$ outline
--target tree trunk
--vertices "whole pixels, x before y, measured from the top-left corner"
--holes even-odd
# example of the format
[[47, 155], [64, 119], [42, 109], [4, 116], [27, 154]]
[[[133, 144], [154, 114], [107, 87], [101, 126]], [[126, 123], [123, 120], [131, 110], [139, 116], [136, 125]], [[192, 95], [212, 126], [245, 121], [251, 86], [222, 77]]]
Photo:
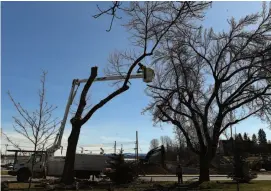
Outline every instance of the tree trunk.
[[209, 172], [211, 157], [208, 157], [210, 156], [206, 153], [202, 154], [200, 154], [200, 174], [199, 181], [202, 182], [206, 181], [210, 181]]
[[31, 188], [32, 180], [34, 173], [34, 165], [36, 160], [36, 156], [37, 144], [37, 139], [35, 139], [34, 152], [34, 153], [31, 163], [31, 174], [29, 182], [28, 189], [29, 191]]
[[64, 168], [61, 181], [62, 182], [67, 185], [69, 185], [73, 183], [74, 181], [74, 168], [76, 149], [80, 133], [81, 126], [79, 125], [72, 125], [72, 130], [70, 135], [68, 139], [68, 144], [67, 151], [66, 155]]

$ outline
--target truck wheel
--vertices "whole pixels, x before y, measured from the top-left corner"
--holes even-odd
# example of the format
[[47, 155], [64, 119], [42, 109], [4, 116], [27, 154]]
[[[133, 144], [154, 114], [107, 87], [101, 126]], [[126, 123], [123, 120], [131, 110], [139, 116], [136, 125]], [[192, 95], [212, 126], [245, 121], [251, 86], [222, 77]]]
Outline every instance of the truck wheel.
[[24, 169], [22, 170], [20, 170], [17, 175], [17, 181], [20, 182], [27, 182], [29, 180], [30, 176], [30, 174], [28, 170]]
[[75, 173], [75, 177], [79, 179], [89, 179], [90, 177], [90, 175], [88, 171], [76, 171]]
[[46, 171], [43, 171], [42, 176], [43, 179], [46, 179]]

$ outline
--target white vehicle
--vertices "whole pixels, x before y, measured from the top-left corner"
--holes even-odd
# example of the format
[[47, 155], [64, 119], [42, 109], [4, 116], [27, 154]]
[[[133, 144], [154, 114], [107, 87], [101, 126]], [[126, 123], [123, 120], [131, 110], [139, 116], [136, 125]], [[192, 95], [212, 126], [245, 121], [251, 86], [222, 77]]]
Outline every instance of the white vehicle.
[[[65, 161], [65, 157], [57, 157], [59, 156], [51, 157], [47, 156], [46, 152], [37, 152], [35, 155], [35, 159], [33, 167], [33, 172], [32, 169], [32, 162], [34, 159], [34, 155], [32, 155], [26, 163], [16, 163], [14, 166], [14, 170], [9, 172], [10, 175], [17, 175], [17, 182], [23, 182], [27, 181], [32, 174], [34, 178], [42, 178], [46, 176], [50, 176], [59, 177], [61, 176], [64, 168]], [[108, 158], [107, 156], [103, 155], [76, 154], [75, 159], [75, 167], [74, 165], [75, 173], [75, 177], [83, 179], [89, 179], [91, 175], [99, 176], [104, 169], [105, 169], [107, 165], [106, 161]]]
[[[20, 150], [9, 150], [15, 152], [15, 157], [13, 170], [8, 172], [10, 175], [17, 176], [17, 181], [21, 182], [23, 181], [27, 181], [32, 174], [32, 178], [39, 178], [47, 176], [61, 176], [62, 174], [65, 162], [65, 157], [60, 157], [54, 156], [55, 151], [61, 148], [61, 142], [65, 127], [70, 107], [76, 94], [78, 88], [80, 84], [87, 82], [87, 79], [80, 80], [76, 79], [72, 81], [72, 87], [70, 93], [62, 122], [55, 140], [53, 145], [45, 151], [41, 152], [37, 151], [34, 158], [32, 154], [27, 162], [21, 163], [16, 160], [17, 154], [19, 152], [23, 152]], [[74, 168], [75, 172], [75, 176], [78, 178], [88, 179], [92, 175], [99, 176], [104, 169], [106, 168], [107, 164], [108, 157], [102, 154], [76, 154]], [[143, 73], [132, 75], [130, 75], [130, 79], [143, 78], [143, 81], [147, 83], [152, 81], [154, 77], [154, 71], [151, 69], [146, 67], [139, 63], [140, 68]], [[101, 81], [116, 80], [125, 79], [125, 76], [110, 76], [108, 77], [96, 78], [95, 81]], [[34, 160], [33, 172], [32, 169], [32, 161]], [[32, 151], [23, 151], [26, 152], [34, 152]]]

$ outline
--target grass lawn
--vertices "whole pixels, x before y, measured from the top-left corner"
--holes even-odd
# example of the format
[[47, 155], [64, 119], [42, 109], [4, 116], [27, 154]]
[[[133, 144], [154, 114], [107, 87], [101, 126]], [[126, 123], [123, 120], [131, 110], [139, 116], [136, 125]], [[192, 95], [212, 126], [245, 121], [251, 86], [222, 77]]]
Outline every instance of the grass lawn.
[[1, 170], [1, 175], [8, 175], [8, 171], [4, 170]]
[[[10, 183], [9, 185], [9, 189], [27, 189], [29, 185], [28, 183]], [[31, 186], [31, 188], [35, 188], [36, 183], [32, 183]]]
[[[227, 190], [232, 191], [237, 190], [237, 185], [232, 183], [231, 181], [222, 181], [219, 183], [212, 181], [214, 182], [207, 182], [200, 185], [200, 189], [203, 190]], [[252, 181], [248, 184], [239, 184], [239, 190], [242, 191], [271, 191], [271, 181], [267, 181], [269, 180], [265, 181]]]

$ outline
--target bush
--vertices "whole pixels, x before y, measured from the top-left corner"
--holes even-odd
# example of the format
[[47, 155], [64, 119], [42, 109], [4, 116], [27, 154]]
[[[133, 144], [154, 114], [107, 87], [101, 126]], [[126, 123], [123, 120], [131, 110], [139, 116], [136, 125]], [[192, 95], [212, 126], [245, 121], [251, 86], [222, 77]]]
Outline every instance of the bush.
[[125, 163], [124, 160], [124, 156], [121, 154], [117, 155], [115, 155], [109, 158], [112, 158], [107, 162], [111, 165], [109, 167], [113, 170], [105, 172], [104, 172], [106, 176], [110, 178], [110, 180], [117, 184], [124, 184], [132, 182], [137, 176], [135, 165], [132, 163]]
[[235, 148], [234, 151], [234, 157], [232, 163], [233, 161], [233, 172], [232, 172], [227, 176], [229, 177], [236, 181], [240, 182], [241, 183], [247, 183], [251, 181], [252, 179], [256, 178], [256, 176], [252, 174], [249, 168], [249, 164], [246, 160], [246, 155], [239, 150], [241, 149]]

